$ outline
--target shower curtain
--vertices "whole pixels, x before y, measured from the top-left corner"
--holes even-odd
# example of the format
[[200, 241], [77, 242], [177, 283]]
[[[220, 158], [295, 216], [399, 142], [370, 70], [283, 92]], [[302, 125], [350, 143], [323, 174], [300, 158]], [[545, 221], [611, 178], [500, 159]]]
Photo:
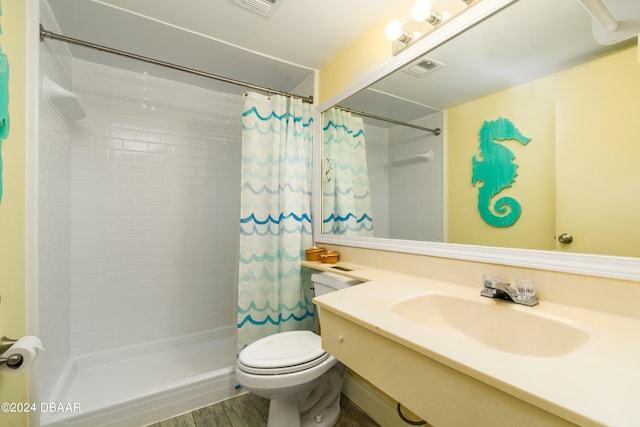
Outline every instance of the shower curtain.
[[309, 270], [300, 266], [301, 255], [312, 243], [311, 218], [311, 177], [313, 106], [298, 99], [291, 99], [281, 96], [265, 96], [255, 93], [247, 93], [244, 97], [242, 125], [241, 219], [240, 238], [238, 311], [238, 351], [257, 339], [277, 332], [302, 329], [313, 330], [314, 311]]
[[362, 118], [356, 117], [349, 113], [336, 108], [332, 108], [323, 114], [322, 185], [322, 225], [323, 233], [347, 235], [368, 236], [373, 236], [373, 228], [369, 181], [367, 166], [364, 124]]

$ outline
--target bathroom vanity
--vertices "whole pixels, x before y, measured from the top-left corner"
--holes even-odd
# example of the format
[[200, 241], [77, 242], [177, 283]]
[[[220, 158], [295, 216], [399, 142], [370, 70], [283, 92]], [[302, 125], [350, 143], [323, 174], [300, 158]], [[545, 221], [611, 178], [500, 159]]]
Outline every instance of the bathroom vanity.
[[[640, 426], [640, 413], [636, 410], [640, 375], [638, 364], [640, 357], [640, 320], [541, 300], [539, 306], [529, 307], [480, 297], [481, 284], [476, 288], [363, 266], [345, 265], [342, 273], [367, 282], [360, 285], [315, 299], [319, 309], [323, 348], [357, 373], [436, 427], [470, 425], [512, 426], [516, 425], [537, 426]], [[319, 263], [303, 262], [308, 267], [340, 273], [333, 268]]]
[[[337, 197], [334, 169], [345, 166], [332, 150], [322, 150], [334, 135], [323, 136], [321, 125], [316, 130], [315, 181], [315, 205], [325, 211], [314, 211], [314, 243], [341, 252], [341, 261], [335, 266], [305, 261], [302, 265], [358, 279], [364, 284], [314, 299], [319, 309], [323, 348], [359, 375], [435, 426], [640, 426], [640, 314], [640, 278], [635, 211], [630, 224], [613, 219], [611, 206], [634, 195], [636, 178], [626, 175], [600, 187], [597, 197], [590, 189], [594, 167], [612, 166], [601, 176], [616, 177], [629, 157], [628, 142], [635, 128], [633, 119], [639, 92], [636, 37], [620, 40], [619, 46], [594, 41], [593, 21], [578, 1], [563, 2], [564, 17], [560, 18], [557, 2], [532, 0], [479, 0], [443, 25], [403, 47], [392, 60], [318, 106], [317, 124], [335, 106], [430, 127], [418, 137], [393, 127], [381, 141], [387, 150], [368, 166], [369, 175], [384, 179], [357, 193], [382, 202], [378, 212], [335, 212], [331, 197]], [[528, 185], [508, 189], [532, 209], [509, 227], [483, 219], [474, 193], [472, 161], [480, 157], [478, 136], [486, 123], [515, 117], [533, 143], [517, 153], [519, 179], [533, 178]], [[482, 297], [483, 274], [495, 272], [512, 279], [533, 279], [540, 285], [539, 304], [532, 307]], [[446, 68], [419, 79], [410, 72], [423, 63]], [[338, 218], [376, 220], [376, 226], [330, 224]], [[604, 111], [609, 119], [606, 148], [598, 131]], [[557, 28], [547, 19], [544, 30], [530, 16], [547, 16], [557, 19]], [[568, 239], [565, 230], [576, 230], [583, 221], [580, 237]], [[470, 93], [458, 93], [468, 83], [479, 83]], [[562, 51], [560, 46], [570, 39], [581, 42]], [[423, 163], [425, 150], [432, 150], [436, 155]], [[584, 204], [572, 196], [587, 195]], [[357, 192], [345, 184], [341, 192]], [[580, 183], [580, 190], [570, 188], [570, 183]], [[570, 28], [571, 37], [561, 35]], [[614, 224], [615, 233], [605, 228]]]

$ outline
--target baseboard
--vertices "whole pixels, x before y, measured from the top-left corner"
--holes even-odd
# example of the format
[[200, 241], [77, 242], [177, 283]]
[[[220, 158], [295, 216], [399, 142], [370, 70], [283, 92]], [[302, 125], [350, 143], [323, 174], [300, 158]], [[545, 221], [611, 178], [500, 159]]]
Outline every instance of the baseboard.
[[348, 370], [343, 388], [343, 392], [353, 403], [359, 407], [372, 418], [375, 422], [384, 427], [406, 427], [409, 425], [400, 419], [397, 413], [396, 402], [390, 397], [380, 391], [352, 372]]

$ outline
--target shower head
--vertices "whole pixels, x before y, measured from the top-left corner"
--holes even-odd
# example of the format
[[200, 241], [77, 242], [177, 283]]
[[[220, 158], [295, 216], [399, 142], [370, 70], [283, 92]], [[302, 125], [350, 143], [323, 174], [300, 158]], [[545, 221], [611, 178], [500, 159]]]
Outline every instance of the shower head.
[[86, 114], [77, 94], [74, 93], [63, 88], [48, 77], [46, 75], [43, 80], [43, 91], [51, 106], [66, 120], [70, 122], [76, 121], [84, 118]]

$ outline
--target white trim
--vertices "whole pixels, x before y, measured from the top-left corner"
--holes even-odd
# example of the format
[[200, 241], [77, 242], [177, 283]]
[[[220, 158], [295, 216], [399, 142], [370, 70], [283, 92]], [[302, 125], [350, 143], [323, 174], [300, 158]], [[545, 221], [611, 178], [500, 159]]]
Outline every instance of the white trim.
[[629, 280], [640, 281], [640, 262], [637, 258], [584, 254], [577, 254], [560, 252], [524, 249], [455, 244], [449, 243], [414, 241], [391, 239], [326, 235], [316, 235], [315, 243], [320, 243], [422, 255], [494, 264], [563, 272], [592, 276]]
[[322, 125], [321, 112], [349, 97], [429, 51], [473, 25], [481, 21], [516, 0], [482, 0], [418, 42], [336, 95], [319, 105], [316, 110], [316, 141], [314, 153], [314, 204], [316, 208], [313, 222], [315, 242], [321, 243], [389, 251], [479, 262], [539, 269], [618, 279], [640, 281], [640, 260], [636, 258], [559, 252], [443, 243], [374, 238], [337, 236], [321, 234], [321, 189], [319, 161], [321, 157]]
[[314, 100], [313, 105], [317, 105], [317, 100], [319, 99], [320, 83], [319, 85], [320, 79], [320, 72], [318, 69], [314, 69], [313, 74], [314, 83], [313, 100]]
[[[442, 192], [442, 199], [443, 212], [446, 213], [449, 211], [448, 200], [448, 137], [448, 132], [442, 132]], [[442, 217], [442, 233], [443, 241], [448, 241], [448, 215], [444, 214]], [[442, 117], [442, 129], [448, 129], [448, 110], [446, 109], [441, 111]]]
[[[39, 105], [38, 100], [40, 87], [39, 82], [39, 36], [38, 27], [40, 19], [40, 0], [27, 0], [26, 5], [26, 97], [25, 120], [26, 124], [25, 147], [26, 152], [25, 173], [25, 280], [27, 334], [38, 336], [40, 331], [39, 322], [38, 297], [38, 277], [39, 273], [38, 262], [39, 223], [38, 218], [38, 159]], [[39, 363], [36, 361], [29, 371], [27, 384], [29, 401], [36, 402], [40, 401], [39, 390]], [[29, 425], [40, 425], [40, 418], [39, 411], [29, 413]]]

